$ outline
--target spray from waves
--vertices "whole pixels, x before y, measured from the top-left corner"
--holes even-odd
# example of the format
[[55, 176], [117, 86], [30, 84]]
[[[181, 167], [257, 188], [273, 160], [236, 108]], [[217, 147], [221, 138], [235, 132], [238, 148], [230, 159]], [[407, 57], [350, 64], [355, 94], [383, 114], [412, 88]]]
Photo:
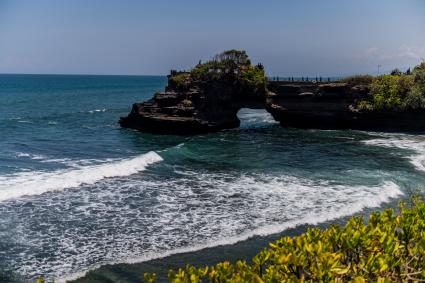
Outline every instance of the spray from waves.
[[12, 155], [16, 158], [29, 159], [43, 163], [53, 163], [62, 164], [66, 166], [81, 169], [87, 166], [92, 165], [116, 162], [123, 160], [119, 158], [94, 159], [84, 159], [62, 158], [51, 158], [48, 156], [40, 154], [36, 154], [23, 152], [16, 152]]
[[412, 150], [417, 153], [408, 157], [416, 169], [420, 171], [425, 171], [425, 136], [421, 135], [392, 134], [381, 134], [382, 138], [368, 140], [363, 142], [365, 144], [375, 146], [394, 148], [398, 148], [408, 150]]
[[105, 112], [108, 110], [105, 108], [101, 109], [98, 109], [87, 111], [91, 114], [103, 112]]
[[[398, 186], [392, 182], [385, 182], [380, 185], [370, 187], [364, 186], [345, 186], [341, 185], [333, 186], [325, 181], [315, 185], [309, 180], [301, 180], [297, 178], [288, 176], [275, 177], [261, 176], [262, 180], [252, 176], [243, 176], [236, 182], [232, 183], [216, 176], [208, 176], [203, 173], [190, 176], [200, 180], [200, 187], [205, 188], [214, 181], [217, 189], [214, 191], [216, 198], [213, 211], [200, 211], [196, 209], [190, 210], [188, 215], [180, 209], [179, 216], [167, 210], [163, 211], [163, 217], [156, 223], [173, 223], [176, 227], [164, 227], [164, 234], [158, 234], [152, 239], [152, 235], [144, 239], [152, 242], [152, 246], [160, 246], [164, 240], [171, 239], [177, 244], [180, 240], [189, 241], [190, 245], [185, 244], [168, 250], [144, 249], [142, 255], [138, 256], [117, 252], [112, 253], [115, 257], [88, 268], [81, 272], [72, 273], [64, 277], [60, 278], [58, 282], [63, 282], [81, 277], [88, 271], [105, 264], [134, 263], [147, 261], [180, 253], [192, 252], [208, 248], [225, 245], [231, 245], [255, 236], [271, 235], [302, 225], [314, 225], [354, 214], [366, 209], [375, 208], [403, 194]], [[176, 183], [167, 185], [174, 187], [178, 193], [174, 198], [179, 200], [184, 195], [184, 200], [192, 207], [200, 200], [194, 200], [194, 195]], [[172, 231], [183, 225], [186, 218], [190, 218], [191, 225], [197, 232], [191, 236], [179, 229], [176, 235]], [[182, 209], [182, 205], [172, 200], [171, 195], [162, 197], [161, 208], [174, 206]], [[219, 235], [213, 235], [213, 226], [220, 230]], [[245, 197], [238, 199], [244, 191], [249, 191]], [[203, 233], [202, 241], [196, 234]], [[231, 204], [233, 198], [239, 205]], [[174, 218], [172, 222], [162, 218]], [[208, 207], [208, 200], [202, 206]], [[203, 227], [203, 223], [208, 223], [208, 227]], [[155, 187], [154, 183], [148, 185]], [[284, 219], [287, 214], [288, 218]]]
[[265, 110], [263, 109], [247, 109], [243, 108], [237, 113], [238, 117], [241, 121], [241, 128], [261, 127], [273, 125], [278, 123], [272, 116], [272, 115]]
[[62, 164], [66, 166], [80, 169], [84, 169], [86, 167], [90, 165], [97, 165], [101, 164], [117, 162], [121, 161], [121, 159], [117, 158], [95, 159], [83, 159], [61, 158], [55, 158], [51, 159], [47, 158], [43, 160], [40, 160], [41, 163], [53, 163]]
[[121, 160], [116, 162], [83, 167], [79, 169], [65, 170], [61, 170], [53, 172], [25, 172], [12, 175], [0, 176], [0, 201], [17, 198], [30, 195], [38, 195], [46, 192], [62, 190], [68, 188], [77, 187], [82, 184], [93, 184], [105, 178], [125, 176], [133, 174], [144, 170], [150, 164], [163, 160], [156, 152], [150, 152], [131, 159]]
[[46, 156], [38, 154], [33, 154], [22, 152], [16, 152], [15, 155], [18, 158], [27, 158], [35, 160], [43, 160], [47, 158]]

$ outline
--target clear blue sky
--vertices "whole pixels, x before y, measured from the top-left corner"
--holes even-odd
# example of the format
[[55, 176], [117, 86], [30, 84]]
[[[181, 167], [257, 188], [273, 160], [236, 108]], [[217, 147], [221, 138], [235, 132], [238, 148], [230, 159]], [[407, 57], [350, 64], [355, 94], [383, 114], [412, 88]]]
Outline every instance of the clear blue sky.
[[270, 75], [341, 75], [366, 72], [372, 73], [377, 71], [377, 66], [381, 65], [384, 70], [415, 65], [425, 56], [425, 0], [295, 0], [291, 1], [271, 0], [110, 0], [0, 0], [0, 73], [128, 74], [166, 74], [169, 69], [185, 69], [223, 50], [234, 48], [247, 50], [254, 62], [262, 62]]

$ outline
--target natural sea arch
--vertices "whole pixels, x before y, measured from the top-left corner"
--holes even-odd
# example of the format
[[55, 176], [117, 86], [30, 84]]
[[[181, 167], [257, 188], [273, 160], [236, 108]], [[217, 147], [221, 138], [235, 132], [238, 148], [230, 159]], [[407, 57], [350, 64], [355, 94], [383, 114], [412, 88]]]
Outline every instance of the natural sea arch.
[[278, 124], [279, 122], [275, 120], [271, 114], [264, 108], [240, 108], [237, 113], [237, 116], [240, 121], [240, 127], [243, 128], [251, 128], [269, 126], [269, 125]]

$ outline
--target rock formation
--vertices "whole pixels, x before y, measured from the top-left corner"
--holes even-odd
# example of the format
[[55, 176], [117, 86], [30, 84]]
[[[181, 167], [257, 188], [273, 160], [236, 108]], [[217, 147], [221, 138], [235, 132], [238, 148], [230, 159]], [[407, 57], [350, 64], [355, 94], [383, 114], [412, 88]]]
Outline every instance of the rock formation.
[[212, 132], [220, 130], [239, 127], [240, 123], [236, 113], [242, 108], [266, 109], [282, 126], [287, 127], [330, 129], [357, 129], [399, 131], [414, 131], [424, 129], [425, 111], [400, 112], [396, 111], [381, 112], [362, 112], [355, 108], [356, 102], [370, 95], [368, 84], [354, 81], [328, 83], [316, 82], [293, 82], [275, 81], [267, 82], [262, 65], [252, 66], [248, 57], [244, 51], [230, 50], [218, 55], [212, 60], [203, 64], [199, 64], [189, 72], [182, 72], [172, 71], [168, 78], [168, 85], [163, 92], [156, 93], [151, 100], [140, 103], [135, 103], [129, 115], [121, 118], [119, 122], [123, 128], [131, 128], [150, 133], [188, 135]]
[[168, 78], [168, 85], [164, 92], [156, 93], [153, 98], [145, 102], [134, 104], [131, 113], [126, 117], [122, 117], [119, 121], [122, 127], [132, 128], [151, 133], [168, 134], [179, 134], [186, 135], [212, 132], [224, 129], [239, 127], [240, 122], [236, 114], [240, 108], [265, 108], [266, 98], [268, 94], [264, 71], [262, 65], [252, 66], [244, 51], [229, 50], [219, 55], [213, 60], [203, 64], [199, 64], [190, 72], [182, 72], [172, 71]]

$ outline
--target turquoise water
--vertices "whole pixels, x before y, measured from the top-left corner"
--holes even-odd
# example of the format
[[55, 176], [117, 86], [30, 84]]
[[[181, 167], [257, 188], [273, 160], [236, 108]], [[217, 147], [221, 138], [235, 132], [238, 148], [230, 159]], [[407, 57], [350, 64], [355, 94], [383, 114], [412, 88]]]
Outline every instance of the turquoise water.
[[241, 128], [195, 137], [157, 136], [120, 128], [116, 121], [130, 111], [132, 103], [150, 98], [155, 91], [162, 90], [166, 83], [166, 77], [126, 76], [0, 75], [0, 269], [30, 279], [40, 274], [60, 279], [74, 278], [99, 265], [120, 262], [138, 262], [170, 254], [237, 242], [256, 235], [269, 235], [303, 224], [315, 224], [382, 207], [404, 197], [425, 182], [425, 135], [386, 134], [355, 131], [331, 131], [283, 129], [265, 111], [242, 109], [239, 113]]

